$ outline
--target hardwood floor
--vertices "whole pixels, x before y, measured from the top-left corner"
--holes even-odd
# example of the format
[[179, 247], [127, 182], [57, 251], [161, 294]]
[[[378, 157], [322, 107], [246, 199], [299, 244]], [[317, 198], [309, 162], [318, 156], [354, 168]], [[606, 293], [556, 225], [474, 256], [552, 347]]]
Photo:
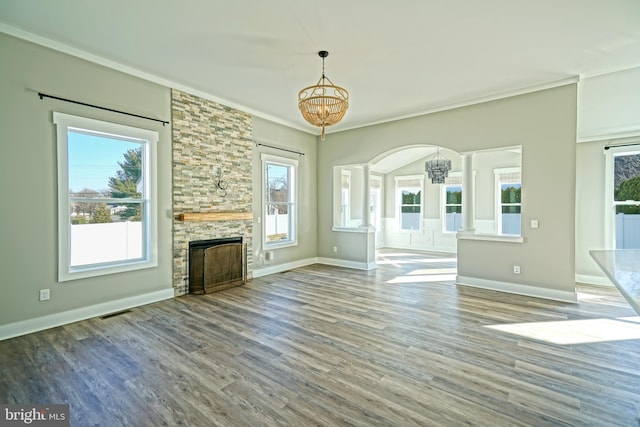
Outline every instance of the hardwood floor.
[[[117, 316], [93, 319], [0, 342], [0, 403], [40, 404], [69, 403], [73, 426], [272, 426], [348, 425], [433, 426], [477, 425], [482, 426], [639, 426], [640, 409], [640, 321], [616, 289], [580, 286], [581, 303], [567, 304], [458, 286], [454, 284], [455, 260], [433, 254], [410, 253], [401, 258], [385, 250], [376, 270], [370, 272], [315, 265], [252, 280], [248, 285], [208, 295], [187, 296], [138, 308]], [[522, 335], [494, 329], [492, 325], [506, 325]], [[573, 345], [548, 341], [574, 339]]]

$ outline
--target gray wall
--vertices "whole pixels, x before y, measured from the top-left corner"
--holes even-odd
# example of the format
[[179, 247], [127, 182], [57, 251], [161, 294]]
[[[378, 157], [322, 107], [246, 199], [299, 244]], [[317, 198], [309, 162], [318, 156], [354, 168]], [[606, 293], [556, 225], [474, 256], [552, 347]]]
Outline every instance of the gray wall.
[[[170, 120], [170, 92], [167, 88], [5, 35], [0, 33], [0, 57], [2, 61], [0, 84], [0, 125], [3, 137], [0, 146], [0, 179], [3, 184], [3, 200], [0, 221], [0, 270], [2, 274], [0, 281], [0, 325], [171, 288], [171, 150], [170, 127], [149, 121], [48, 99], [40, 100], [37, 95], [38, 91], [166, 120]], [[52, 111], [72, 114], [156, 130], [161, 134], [158, 149], [158, 235], [159, 266], [155, 268], [63, 283], [57, 283], [57, 225], [56, 142]], [[38, 289], [51, 289], [51, 300], [38, 302]]]
[[[574, 292], [574, 245], [576, 146], [576, 88], [574, 84], [561, 87], [409, 119], [331, 134], [319, 145], [318, 166], [318, 256], [330, 258], [332, 246], [349, 237], [331, 230], [332, 219], [331, 202], [331, 169], [334, 165], [367, 162], [390, 149], [409, 145], [424, 144], [442, 146], [458, 152], [468, 152], [503, 147], [522, 146], [523, 220], [524, 243], [513, 243], [474, 241], [460, 241], [458, 246], [459, 274], [480, 279], [507, 282], [563, 291]], [[528, 227], [530, 219], [539, 219], [540, 228], [533, 230]], [[523, 273], [517, 276], [511, 272], [514, 262], [521, 266]], [[363, 254], [359, 253], [358, 260], [363, 261]]]
[[[303, 156], [285, 151], [261, 146], [255, 147], [253, 153], [253, 180], [254, 246], [253, 260], [254, 276], [259, 275], [261, 269], [315, 257], [317, 242], [317, 200], [316, 196], [317, 186], [317, 140], [315, 136], [253, 116], [253, 137], [256, 142], [272, 146], [299, 152], [305, 154]], [[274, 250], [274, 259], [269, 261], [260, 260], [263, 240], [261, 223], [257, 219], [262, 216], [261, 155], [263, 153], [298, 160], [298, 245]]]

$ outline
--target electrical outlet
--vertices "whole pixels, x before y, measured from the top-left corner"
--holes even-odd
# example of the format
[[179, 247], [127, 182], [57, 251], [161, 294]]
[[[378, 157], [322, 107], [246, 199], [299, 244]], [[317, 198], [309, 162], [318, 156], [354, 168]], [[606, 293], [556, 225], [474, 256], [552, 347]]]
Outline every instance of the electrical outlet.
[[516, 265], [514, 265], [513, 268], [513, 273], [516, 274], [520, 274], [521, 270], [520, 272], [520, 266]]
[[336, 253], [338, 252], [338, 248], [337, 246], [333, 246], [333, 252]]
[[50, 289], [41, 289], [39, 292], [39, 300], [41, 301], [45, 301], [50, 299]]

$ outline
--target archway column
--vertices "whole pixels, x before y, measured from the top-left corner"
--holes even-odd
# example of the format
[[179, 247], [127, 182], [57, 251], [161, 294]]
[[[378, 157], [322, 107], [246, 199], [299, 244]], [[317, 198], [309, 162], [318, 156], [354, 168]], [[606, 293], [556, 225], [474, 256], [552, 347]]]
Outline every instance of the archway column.
[[367, 163], [362, 165], [363, 177], [363, 185], [364, 189], [363, 193], [362, 210], [362, 222], [361, 227], [366, 228], [371, 227], [371, 212], [370, 205], [371, 201], [370, 180], [370, 165]]

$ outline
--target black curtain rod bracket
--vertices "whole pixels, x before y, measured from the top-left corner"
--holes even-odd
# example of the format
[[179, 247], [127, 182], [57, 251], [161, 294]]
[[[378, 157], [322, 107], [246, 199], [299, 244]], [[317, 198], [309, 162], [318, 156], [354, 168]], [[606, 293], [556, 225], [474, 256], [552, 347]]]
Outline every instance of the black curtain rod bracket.
[[80, 105], [103, 110], [140, 118], [157, 122], [162, 123], [163, 127], [170, 122], [150, 117], [136, 114], [118, 110], [91, 104], [64, 98], [46, 94], [45, 93], [37, 92], [40, 99], [48, 98]]

